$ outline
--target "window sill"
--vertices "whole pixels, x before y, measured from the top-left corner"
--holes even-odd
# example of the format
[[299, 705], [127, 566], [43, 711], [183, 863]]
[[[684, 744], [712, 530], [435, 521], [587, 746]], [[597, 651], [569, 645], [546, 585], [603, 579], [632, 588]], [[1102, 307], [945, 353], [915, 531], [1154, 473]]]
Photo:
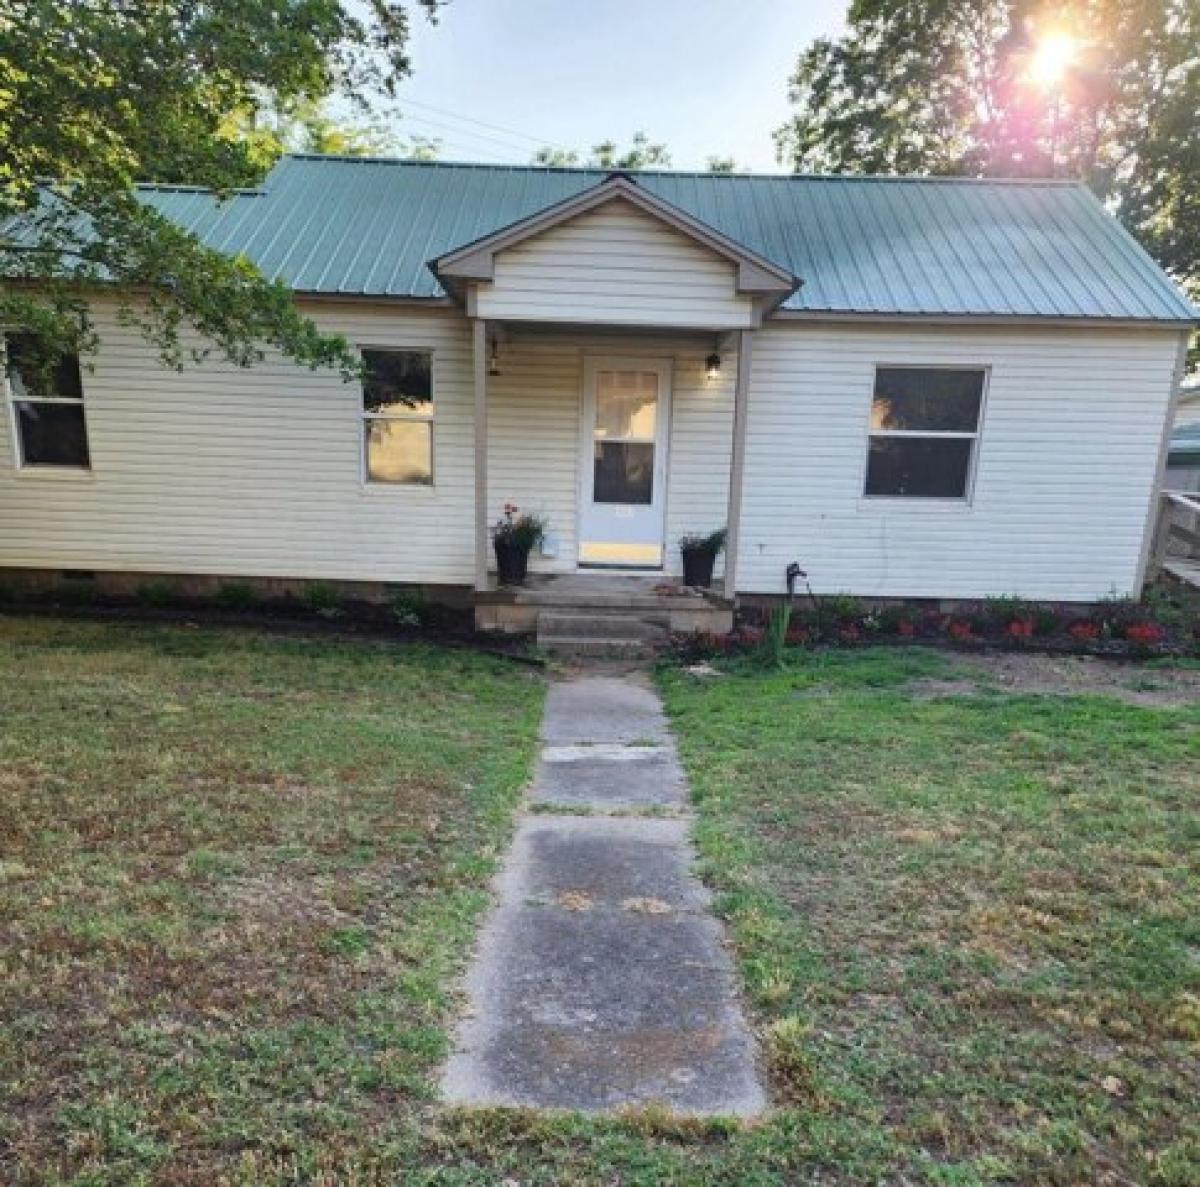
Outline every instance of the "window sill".
[[940, 512], [950, 512], [960, 514], [973, 512], [974, 508], [972, 500], [965, 498], [882, 496], [860, 496], [857, 505], [859, 510], [876, 510], [883, 511], [902, 510], [906, 511], [918, 510], [925, 513]]
[[365, 497], [374, 498], [388, 497], [400, 495], [432, 497], [436, 492], [436, 484], [430, 483], [397, 483], [363, 482], [360, 485], [360, 494]]
[[85, 468], [27, 465], [14, 467], [13, 475], [22, 480], [41, 480], [90, 483], [95, 481], [96, 475], [93, 469]]

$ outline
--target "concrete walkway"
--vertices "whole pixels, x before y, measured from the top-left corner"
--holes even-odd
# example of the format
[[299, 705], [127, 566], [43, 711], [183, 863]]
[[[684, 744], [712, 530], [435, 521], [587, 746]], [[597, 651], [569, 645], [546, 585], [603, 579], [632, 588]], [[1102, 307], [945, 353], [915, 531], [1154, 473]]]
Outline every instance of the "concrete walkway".
[[702, 886], [690, 873], [692, 855], [687, 836], [687, 788], [657, 695], [640, 676], [587, 676], [553, 685], [547, 701], [541, 761], [531, 796], [534, 812], [523, 817], [498, 883], [498, 902], [484, 930], [467, 985], [470, 1005], [443, 1077], [443, 1098], [452, 1104], [613, 1111], [657, 1102], [680, 1115], [754, 1115], [764, 1107], [752, 1042], [738, 1003], [734, 974]]

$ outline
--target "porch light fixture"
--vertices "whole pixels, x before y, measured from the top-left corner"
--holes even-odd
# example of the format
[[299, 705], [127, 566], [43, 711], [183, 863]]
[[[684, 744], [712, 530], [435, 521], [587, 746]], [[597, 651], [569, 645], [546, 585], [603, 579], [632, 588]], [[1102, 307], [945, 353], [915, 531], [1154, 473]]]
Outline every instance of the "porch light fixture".
[[717, 379], [720, 373], [722, 360], [719, 353], [713, 352], [708, 355], [705, 360], [706, 374], [706, 378], [710, 381]]
[[499, 359], [499, 345], [498, 338], [494, 336], [491, 338], [489, 355], [488, 372], [489, 376], [499, 376], [501, 373]]

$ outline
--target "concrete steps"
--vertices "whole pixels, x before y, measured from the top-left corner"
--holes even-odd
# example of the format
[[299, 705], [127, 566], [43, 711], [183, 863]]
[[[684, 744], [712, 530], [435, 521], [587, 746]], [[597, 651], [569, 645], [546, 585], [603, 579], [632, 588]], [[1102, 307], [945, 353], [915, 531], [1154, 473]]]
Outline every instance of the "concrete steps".
[[669, 642], [669, 615], [661, 611], [655, 612], [631, 608], [620, 610], [609, 608], [592, 610], [587, 608], [538, 609], [536, 639], [539, 648], [555, 655], [595, 658], [627, 659], [650, 658]]
[[733, 603], [711, 591], [693, 590], [661, 577], [618, 576], [605, 574], [533, 575], [524, 586], [492, 589], [475, 594], [475, 621], [479, 630], [536, 635], [538, 644], [555, 653], [618, 658], [652, 654], [665, 643], [670, 632], [689, 633], [696, 631], [723, 634], [732, 628]]

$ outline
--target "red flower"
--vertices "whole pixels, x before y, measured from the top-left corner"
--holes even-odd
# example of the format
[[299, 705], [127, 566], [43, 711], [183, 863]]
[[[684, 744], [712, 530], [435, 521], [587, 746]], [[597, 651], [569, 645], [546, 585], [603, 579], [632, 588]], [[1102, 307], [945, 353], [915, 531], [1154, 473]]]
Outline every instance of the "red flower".
[[1010, 637], [1018, 639], [1032, 638], [1034, 633], [1034, 623], [1032, 619], [1014, 619], [1007, 624], [1006, 632]]
[[1127, 626], [1124, 633], [1126, 640], [1139, 645], [1154, 645], [1162, 642], [1165, 637], [1165, 630], [1157, 623], [1145, 622], [1143, 623], [1135, 623]]
[[810, 641], [811, 635], [810, 629], [806, 627], [793, 627], [788, 630], [786, 637], [786, 641], [790, 644], [804, 644]]
[[908, 638], [914, 637], [916, 633], [916, 627], [914, 623], [907, 619], [901, 619], [897, 624], [897, 632], [901, 637]]
[[947, 629], [950, 637], [958, 641], [968, 641], [974, 638], [971, 624], [969, 622], [953, 620], [948, 624]]
[[1068, 632], [1077, 642], [1088, 642], [1096, 639], [1100, 632], [1100, 627], [1094, 622], [1084, 620], [1072, 623], [1068, 628]]
[[848, 624], [838, 629], [838, 637], [843, 642], [858, 642], [861, 638], [861, 629], [856, 625], [852, 624]]

